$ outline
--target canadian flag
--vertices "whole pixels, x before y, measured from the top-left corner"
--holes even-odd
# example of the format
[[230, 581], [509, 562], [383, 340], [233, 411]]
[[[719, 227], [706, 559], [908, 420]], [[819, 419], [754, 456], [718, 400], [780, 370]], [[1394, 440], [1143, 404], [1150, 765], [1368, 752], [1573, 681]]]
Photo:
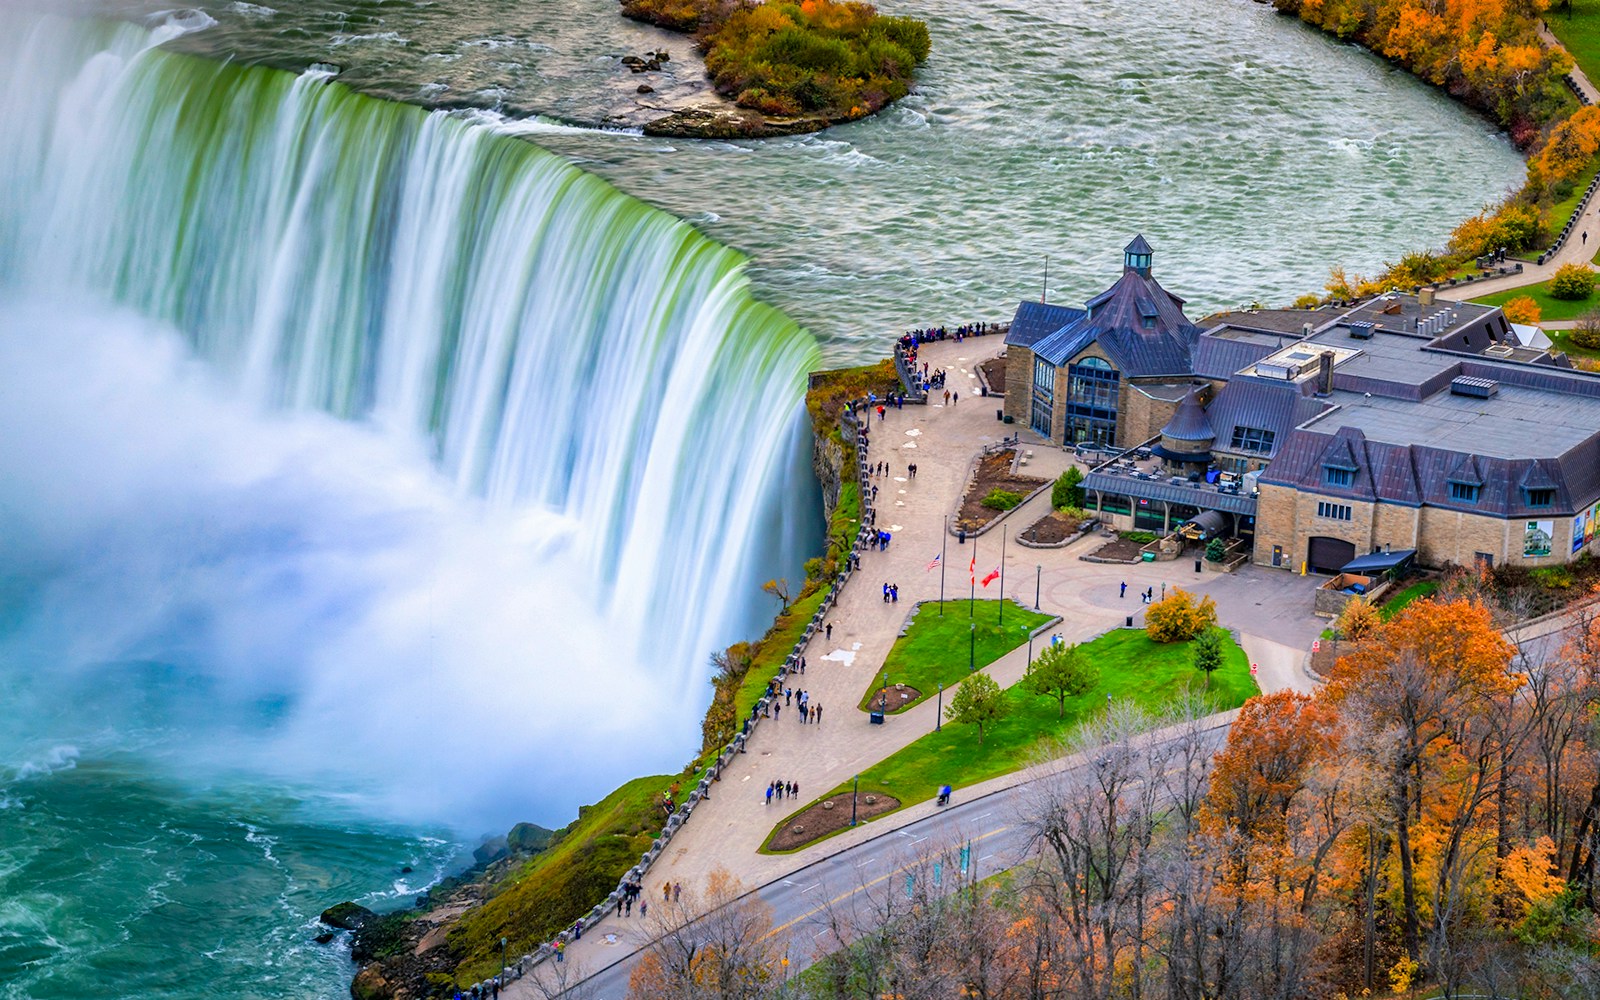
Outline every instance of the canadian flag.
[[969, 573], [971, 577], [971, 582], [976, 583], [975, 564], [975, 550], [969, 568]]
[[1000, 571], [998, 566], [981, 580], [981, 585], [986, 587], [992, 582], [999, 577]]

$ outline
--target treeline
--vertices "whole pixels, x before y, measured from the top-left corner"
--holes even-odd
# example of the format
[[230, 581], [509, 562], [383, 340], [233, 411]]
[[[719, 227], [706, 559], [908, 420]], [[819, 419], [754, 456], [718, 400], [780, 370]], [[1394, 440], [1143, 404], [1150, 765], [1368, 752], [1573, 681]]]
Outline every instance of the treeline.
[[1331, 33], [1367, 47], [1485, 113], [1505, 129], [1519, 149], [1532, 150], [1527, 181], [1520, 191], [1457, 226], [1444, 249], [1408, 253], [1373, 277], [1351, 276], [1336, 268], [1323, 295], [1307, 295], [1295, 304], [1306, 307], [1321, 301], [1363, 298], [1393, 289], [1407, 289], [1451, 276], [1471, 260], [1501, 249], [1515, 254], [1545, 245], [1553, 232], [1551, 208], [1569, 197], [1600, 147], [1600, 113], [1580, 107], [1562, 80], [1572, 63], [1564, 52], [1545, 49], [1537, 34], [1537, 20], [1550, 4], [1544, 0], [1273, 0], [1275, 8]]
[[622, 0], [625, 16], [695, 34], [716, 89], [741, 105], [770, 116], [789, 117], [812, 114], [845, 121], [872, 113], [908, 93], [916, 67], [928, 57], [931, 41], [925, 24], [912, 18], [881, 16], [871, 4], [833, 0], [745, 3], [732, 0]]
[[[1411, 604], [1389, 621], [1356, 612], [1346, 623], [1355, 645], [1315, 697], [1285, 691], [1249, 701], [1222, 744], [1196, 709], [1154, 722], [1123, 706], [1088, 726], [1072, 747], [1081, 763], [1029, 784], [1018, 808], [1038, 858], [994, 880], [955, 844], [876, 886], [828, 886], [829, 905], [799, 937], [828, 952], [785, 996], [1140, 998], [1144, 1000], [1250, 1000], [1402, 994], [1428, 989], [1554, 1000], [1600, 996], [1595, 889], [1600, 830], [1600, 625], [1590, 614], [1548, 655], [1527, 656], [1504, 638], [1469, 575], [1438, 597]], [[752, 897], [705, 925], [690, 926], [671, 909], [661, 914], [663, 936], [633, 984], [635, 998], [774, 996], [786, 976], [770, 927]]]

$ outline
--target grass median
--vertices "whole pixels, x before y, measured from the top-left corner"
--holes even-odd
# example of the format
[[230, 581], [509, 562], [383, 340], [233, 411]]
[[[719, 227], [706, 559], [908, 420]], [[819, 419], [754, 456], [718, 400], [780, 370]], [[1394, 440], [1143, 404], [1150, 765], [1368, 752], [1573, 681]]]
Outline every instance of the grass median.
[[939, 601], [924, 602], [917, 610], [908, 632], [897, 639], [880, 671], [861, 698], [858, 708], [868, 711], [886, 680], [888, 685], [905, 684], [920, 694], [899, 704], [891, 690], [889, 714], [899, 713], [934, 695], [940, 683], [950, 688], [968, 675], [970, 662], [980, 669], [1027, 642], [1030, 633], [1055, 617], [1037, 612], [1010, 600], [1004, 601], [1003, 621], [1001, 600], [968, 601], [952, 600], [944, 602], [942, 616]]
[[[1079, 723], [1104, 710], [1109, 700], [1130, 701], [1152, 713], [1159, 712], [1187, 688], [1204, 693], [1218, 712], [1236, 708], [1258, 692], [1246, 655], [1232, 639], [1225, 636], [1223, 665], [1212, 674], [1208, 691], [1205, 678], [1194, 666], [1191, 643], [1157, 644], [1143, 630], [1117, 629], [1080, 647], [1100, 670], [1099, 682], [1088, 693], [1067, 699], [1065, 717], [1059, 718], [1055, 698], [1028, 692], [1020, 682], [1004, 691], [1009, 710], [1004, 720], [986, 726], [981, 744], [976, 726], [945, 723], [939, 731], [930, 732], [861, 772], [858, 793], [891, 795], [906, 806], [933, 798], [941, 785], [950, 784], [958, 790], [1027, 767], [1048, 745], [1070, 734]], [[845, 782], [813, 802], [850, 793], [851, 782]], [[775, 831], [814, 803], [809, 803], [777, 825]]]

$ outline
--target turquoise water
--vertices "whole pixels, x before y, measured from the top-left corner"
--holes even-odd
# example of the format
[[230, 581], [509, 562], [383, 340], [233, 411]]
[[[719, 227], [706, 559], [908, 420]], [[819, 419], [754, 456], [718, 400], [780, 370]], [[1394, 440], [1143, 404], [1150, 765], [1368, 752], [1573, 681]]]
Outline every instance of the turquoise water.
[[[877, 356], [885, 329], [1003, 313], [1039, 287], [1049, 254], [1052, 299], [1078, 299], [1106, 283], [1132, 230], [1152, 238], [1160, 276], [1199, 312], [1253, 297], [1275, 302], [1317, 285], [1333, 260], [1367, 267], [1428, 241], [1521, 176], [1518, 158], [1486, 124], [1381, 63], [1241, 1], [1141, 4], [1095, 0], [1023, 6], [961, 0], [883, 6], [929, 17], [936, 44], [919, 92], [884, 115], [816, 136], [767, 143], [671, 142], [583, 127], [640, 37], [604, 0], [216, 4], [204, 16], [136, 13], [157, 31], [0, 14], [0, 406], [0, 705], [0, 998], [346, 996], [344, 951], [311, 942], [316, 913], [337, 900], [402, 901], [460, 860], [463, 847], [522, 818], [557, 826], [624, 776], [678, 766], [695, 743], [709, 648], [756, 626], [768, 568], [793, 563], [813, 527], [797, 399], [817, 348], [831, 361]], [[376, 96], [479, 110], [446, 116], [356, 96], [318, 72], [293, 77], [244, 64], [338, 64], [341, 81]], [[144, 51], [164, 37], [187, 49], [239, 57], [231, 67]], [[674, 212], [751, 262], [599, 182]], [[519, 132], [591, 171], [584, 175], [501, 131]]]

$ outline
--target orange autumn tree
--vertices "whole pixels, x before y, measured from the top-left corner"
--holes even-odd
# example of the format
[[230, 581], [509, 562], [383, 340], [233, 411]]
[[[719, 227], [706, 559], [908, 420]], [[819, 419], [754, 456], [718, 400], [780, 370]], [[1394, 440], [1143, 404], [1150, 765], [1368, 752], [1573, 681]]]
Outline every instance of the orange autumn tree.
[[[1399, 872], [1401, 932], [1406, 953], [1413, 963], [1423, 960], [1423, 905], [1435, 916], [1444, 912], [1437, 894], [1458, 891], [1464, 870], [1459, 864], [1479, 809], [1493, 789], [1495, 770], [1506, 762], [1503, 726], [1512, 697], [1524, 680], [1510, 669], [1514, 649], [1496, 630], [1488, 607], [1472, 597], [1446, 601], [1424, 600], [1409, 605], [1334, 667], [1326, 694], [1357, 733], [1364, 752], [1384, 765], [1388, 783], [1387, 807]], [[1418, 827], [1426, 821], [1426, 855], [1432, 869], [1431, 890], [1419, 876]], [[1424, 801], [1448, 814], [1424, 816]], [[1433, 941], [1442, 938], [1445, 928], [1434, 926]]]

